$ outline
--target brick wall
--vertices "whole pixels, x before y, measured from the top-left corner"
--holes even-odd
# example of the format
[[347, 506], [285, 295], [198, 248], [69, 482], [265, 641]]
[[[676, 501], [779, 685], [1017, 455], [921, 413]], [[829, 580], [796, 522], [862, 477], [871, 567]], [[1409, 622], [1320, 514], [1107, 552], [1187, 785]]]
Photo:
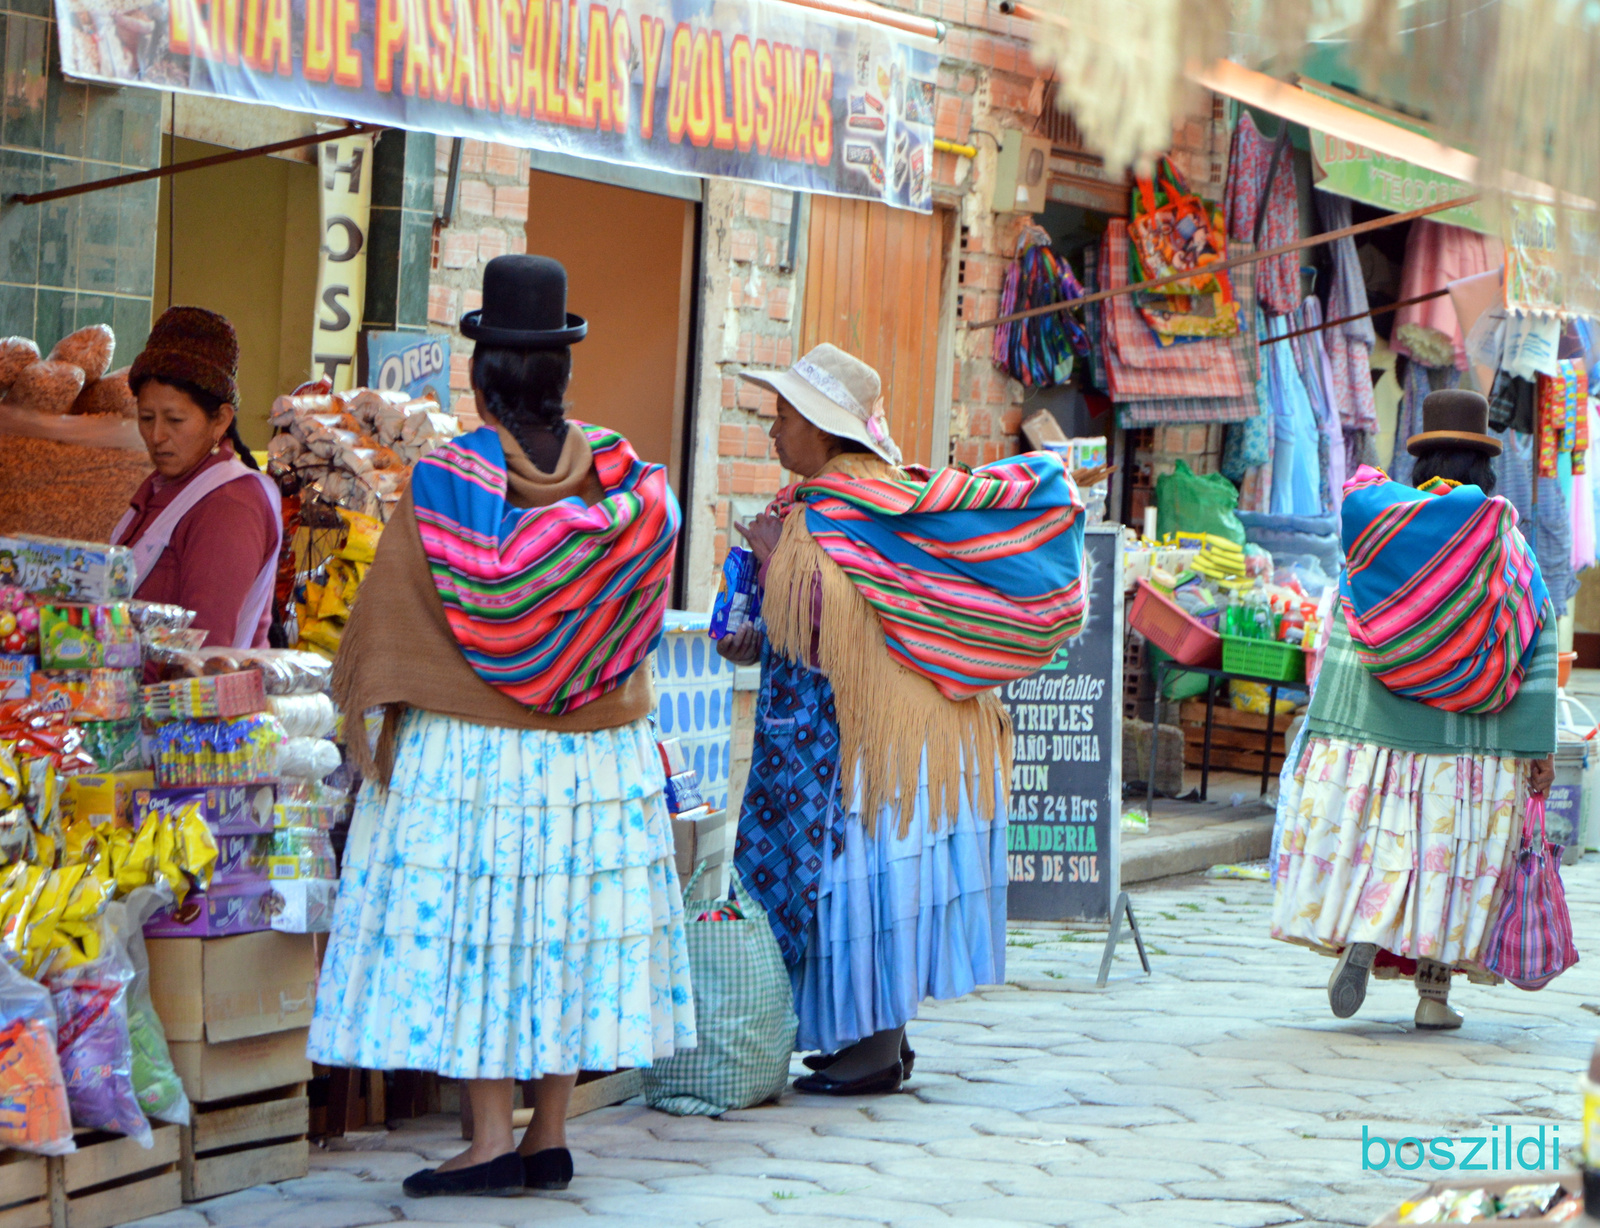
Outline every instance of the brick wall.
[[[450, 387], [458, 411], [471, 421], [476, 417], [471, 397], [469, 371], [472, 342], [461, 335], [458, 328], [460, 316], [481, 306], [482, 267], [495, 256], [525, 251], [529, 198], [529, 156], [526, 150], [483, 141], [463, 140], [455, 211], [451, 226], [438, 233], [428, 300], [428, 318], [431, 329], [448, 331], [452, 338]], [[441, 137], [435, 144], [434, 214], [443, 213], [452, 141]]]

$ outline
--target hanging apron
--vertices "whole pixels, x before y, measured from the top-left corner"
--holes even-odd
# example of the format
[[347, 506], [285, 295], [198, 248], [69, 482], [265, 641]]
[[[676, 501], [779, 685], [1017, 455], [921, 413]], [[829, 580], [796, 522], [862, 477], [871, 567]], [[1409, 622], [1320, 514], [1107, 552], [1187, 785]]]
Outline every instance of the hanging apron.
[[[272, 599], [282, 538], [281, 496], [275, 483], [265, 475], [251, 469], [234, 457], [207, 469], [189, 482], [182, 491], [155, 519], [137, 542], [131, 544], [134, 573], [133, 588], [136, 592], [170, 542], [170, 538], [185, 515], [205, 497], [228, 483], [243, 478], [258, 479], [268, 497], [275, 537], [273, 549], [244, 599], [230, 643], [210, 646], [243, 648], [251, 647], [262, 616]], [[118, 544], [135, 516], [131, 506], [113, 530], [112, 541]]]

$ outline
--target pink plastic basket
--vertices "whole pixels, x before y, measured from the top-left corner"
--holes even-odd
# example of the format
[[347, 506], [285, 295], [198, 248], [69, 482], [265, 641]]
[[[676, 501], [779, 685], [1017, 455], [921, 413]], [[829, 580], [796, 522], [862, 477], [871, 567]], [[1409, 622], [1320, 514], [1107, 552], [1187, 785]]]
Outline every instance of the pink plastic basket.
[[1136, 580], [1136, 592], [1129, 619], [1131, 626], [1180, 664], [1213, 668], [1221, 666], [1222, 638], [1188, 614], [1144, 580]]

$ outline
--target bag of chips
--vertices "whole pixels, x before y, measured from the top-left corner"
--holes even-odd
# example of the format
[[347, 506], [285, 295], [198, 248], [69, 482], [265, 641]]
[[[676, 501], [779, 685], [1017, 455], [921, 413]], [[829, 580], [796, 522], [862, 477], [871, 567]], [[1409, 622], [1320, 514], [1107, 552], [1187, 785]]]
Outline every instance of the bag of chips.
[[128, 988], [134, 978], [133, 968], [121, 946], [114, 940], [102, 941], [99, 959], [58, 972], [45, 979], [56, 1010], [58, 1025], [58, 1052], [74, 1125], [124, 1134], [146, 1148], [153, 1147], [153, 1133], [140, 1105], [133, 1079], [133, 1053], [128, 1020]]
[[0, 1145], [47, 1155], [64, 1155], [75, 1150], [68, 1097], [57, 1052], [56, 1018], [49, 991], [20, 972], [4, 959], [0, 959]]
[[124, 950], [134, 975], [127, 994], [128, 1023], [132, 1055], [132, 1078], [139, 1105], [148, 1118], [182, 1125], [190, 1124], [191, 1106], [171, 1058], [162, 1022], [154, 1008], [149, 989], [149, 962], [142, 929], [153, 914], [175, 901], [170, 887], [162, 881], [153, 886], [135, 889], [123, 900], [112, 903], [107, 910], [108, 927], [114, 931], [116, 943]]

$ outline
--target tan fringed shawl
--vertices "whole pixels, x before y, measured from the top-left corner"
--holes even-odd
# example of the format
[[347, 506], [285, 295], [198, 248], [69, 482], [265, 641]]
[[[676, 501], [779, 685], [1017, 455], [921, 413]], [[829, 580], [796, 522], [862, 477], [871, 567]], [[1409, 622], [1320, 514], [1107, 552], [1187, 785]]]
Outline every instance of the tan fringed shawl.
[[[808, 529], [802, 504], [786, 516], [780, 541], [768, 565], [762, 609], [771, 647], [793, 661], [817, 663], [833, 687], [841, 736], [840, 771], [848, 804], [864, 816], [870, 833], [882, 808], [899, 800], [901, 837], [908, 833], [914, 815], [921, 760], [927, 754], [930, 821], [935, 827], [946, 817], [953, 822], [964, 777], [971, 804], [982, 814], [1008, 807], [1013, 748], [1011, 721], [994, 689], [958, 703], [947, 698], [929, 680], [891, 659], [878, 616], [842, 569], [830, 559]], [[834, 459], [826, 469], [878, 467], [886, 477], [893, 471], [880, 460], [853, 455]], [[993, 767], [999, 768], [1002, 784], [997, 798]], [[820, 627], [812, 620], [820, 609]]]

